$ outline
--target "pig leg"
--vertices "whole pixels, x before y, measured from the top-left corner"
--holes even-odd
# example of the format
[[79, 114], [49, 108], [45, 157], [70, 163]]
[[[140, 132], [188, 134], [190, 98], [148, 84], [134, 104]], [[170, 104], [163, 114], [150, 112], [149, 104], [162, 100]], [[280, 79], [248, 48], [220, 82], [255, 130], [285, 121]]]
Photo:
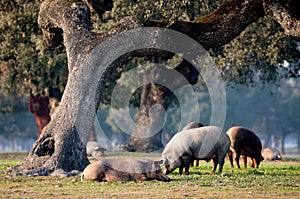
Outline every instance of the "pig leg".
[[199, 165], [199, 160], [192, 160], [191, 163], [190, 167], [194, 167], [194, 162], [195, 164], [195, 166], [198, 167]]
[[190, 163], [187, 163], [184, 165], [185, 169], [185, 174], [188, 175], [189, 175], [189, 169]]
[[235, 156], [235, 160], [238, 168], [240, 168], [239, 160], [240, 158], [240, 152], [236, 152]]
[[251, 164], [252, 168], [258, 168], [258, 166], [257, 162], [255, 158], [252, 158], [252, 166]]
[[219, 161], [218, 159], [219, 163], [219, 173], [222, 173], [222, 170], [225, 162], [225, 158], [226, 154], [225, 156], [219, 156]]
[[185, 166], [185, 162], [183, 157], [180, 157], [180, 163], [179, 170], [179, 174], [182, 175], [183, 173], [183, 169]]
[[183, 166], [182, 164], [179, 168], [179, 174], [182, 175], [183, 173]]
[[190, 165], [192, 160], [193, 162], [193, 158], [186, 156], [184, 157], [182, 157], [182, 165], [184, 166], [185, 170], [185, 174], [188, 175], [189, 175], [189, 169]]
[[231, 168], [234, 168], [233, 161], [233, 152], [230, 150], [229, 149], [228, 156], [230, 163]]
[[212, 173], [215, 173], [217, 166], [219, 163], [218, 158], [216, 157], [214, 158], [213, 159], [213, 164], [212, 169]]
[[199, 165], [199, 160], [196, 160], [196, 167], [200, 166]]
[[195, 160], [193, 158], [191, 161], [190, 167], [194, 167], [194, 164]]
[[244, 167], [245, 168], [247, 168], [247, 156], [245, 155], [242, 156]]

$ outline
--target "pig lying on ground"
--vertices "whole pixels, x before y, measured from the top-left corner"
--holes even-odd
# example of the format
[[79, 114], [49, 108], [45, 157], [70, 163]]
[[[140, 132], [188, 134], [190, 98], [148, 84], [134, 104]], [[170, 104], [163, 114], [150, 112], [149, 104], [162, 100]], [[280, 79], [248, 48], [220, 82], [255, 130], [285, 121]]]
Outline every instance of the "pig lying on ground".
[[175, 170], [175, 169], [179, 167], [179, 174], [183, 174], [183, 168], [185, 168], [185, 174], [189, 174], [189, 168], [191, 161], [196, 160], [204, 160], [208, 161], [213, 159], [212, 172], [215, 172], [217, 166], [219, 163], [219, 173], [221, 173], [223, 168], [224, 162], [225, 157], [228, 152], [230, 145], [230, 140], [227, 134], [222, 132], [221, 128], [214, 126], [206, 126], [208, 127], [203, 127], [191, 129], [179, 132], [176, 134], [174, 136], [166, 146], [162, 154], [163, 165], [165, 166], [165, 173], [168, 174]]
[[102, 156], [104, 155], [104, 151], [106, 151], [106, 149], [101, 146], [98, 142], [94, 141], [91, 141], [87, 142], [86, 148], [86, 152], [87, 156], [91, 156], [97, 159], [98, 159]]
[[235, 160], [238, 168], [240, 168], [239, 160], [241, 155], [244, 163], [244, 168], [248, 167], [247, 166], [247, 155], [252, 161], [251, 167], [256, 168], [258, 168], [260, 162], [264, 159], [261, 154], [262, 150], [262, 145], [260, 140], [257, 135], [248, 129], [247, 129], [243, 127], [232, 127], [226, 132], [230, 138], [231, 142], [230, 151], [229, 149], [228, 156], [230, 161], [231, 167], [231, 168], [235, 167], [233, 165], [233, 156], [235, 156]]
[[270, 161], [277, 160], [281, 160], [281, 156], [282, 157], [279, 151], [276, 149], [268, 147], [264, 148], [262, 151], [262, 155], [264, 158], [264, 160], [268, 160]]
[[[182, 131], [194, 128], [203, 127], [204, 125], [198, 122], [191, 122], [189, 123], [185, 126], [183, 127], [181, 131]], [[195, 162], [196, 167], [200, 166], [199, 165], [199, 160], [197, 160], [193, 161], [191, 161], [191, 165], [189, 166], [193, 167], [194, 166], [194, 162]]]
[[160, 167], [160, 161], [141, 160], [135, 159], [106, 159], [102, 159], [97, 161], [87, 166], [84, 170], [81, 176], [81, 181], [107, 181], [111, 182], [116, 181], [139, 181], [152, 180], [167, 181], [171, 181], [162, 171]]

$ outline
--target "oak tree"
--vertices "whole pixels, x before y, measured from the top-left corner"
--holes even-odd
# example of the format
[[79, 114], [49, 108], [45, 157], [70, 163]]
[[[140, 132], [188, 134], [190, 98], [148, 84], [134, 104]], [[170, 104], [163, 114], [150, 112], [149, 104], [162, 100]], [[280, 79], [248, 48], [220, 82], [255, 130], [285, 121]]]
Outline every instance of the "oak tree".
[[[136, 19], [126, 18], [116, 27], [99, 35], [91, 31], [90, 12], [88, 8], [93, 9], [100, 17], [106, 11], [112, 8], [112, 2], [108, 0], [97, 1], [89, 0], [84, 1], [87, 5], [79, 1], [71, 1], [45, 0], [40, 3], [39, 14], [39, 24], [43, 32], [44, 38], [51, 44], [64, 43], [67, 53], [69, 74], [67, 84], [61, 101], [57, 111], [50, 123], [44, 129], [41, 135], [34, 145], [32, 150], [24, 162], [18, 169], [27, 170], [26, 174], [47, 175], [59, 169], [65, 172], [70, 172], [74, 170], [82, 170], [89, 163], [85, 153], [85, 144], [95, 118], [96, 112], [107, 77], [117, 66], [125, 64], [134, 56], [149, 56], [164, 59], [170, 58], [173, 54], [154, 49], [141, 49], [130, 52], [124, 55], [119, 55], [120, 51], [109, 52], [105, 50], [118, 46], [125, 46], [126, 36], [121, 40], [113, 40], [113, 36], [124, 31], [144, 26], [167, 27], [185, 34], [194, 39], [206, 49], [216, 48], [224, 45], [239, 35], [249, 25], [265, 15], [269, 15], [279, 22], [287, 35], [300, 36], [299, 13], [296, 9], [298, 1], [254, 0], [233, 0], [219, 7], [216, 11], [192, 21], [175, 21], [171, 23], [167, 20], [147, 21], [142, 23]], [[109, 59], [112, 54], [116, 56], [113, 62]], [[99, 75], [97, 82], [92, 77]], [[150, 103], [156, 103], [155, 99], [150, 99]], [[144, 42], [149, 42], [145, 37]], [[161, 104], [165, 101], [157, 101]], [[151, 39], [155, 38], [147, 35]]]

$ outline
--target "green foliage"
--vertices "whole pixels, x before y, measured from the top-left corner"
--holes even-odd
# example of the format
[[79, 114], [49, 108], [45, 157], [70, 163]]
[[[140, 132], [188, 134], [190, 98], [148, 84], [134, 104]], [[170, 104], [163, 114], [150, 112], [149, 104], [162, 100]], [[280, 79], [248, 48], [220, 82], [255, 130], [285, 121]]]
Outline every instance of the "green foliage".
[[37, 23], [38, 12], [38, 8], [35, 1], [31, 0], [23, 1], [15, 1], [5, 0], [0, 3], [0, 58], [0, 87], [1, 93], [10, 96], [29, 96], [29, 89], [42, 94], [48, 95], [47, 90], [55, 88], [63, 92], [67, 77], [66, 56], [62, 46], [55, 48], [48, 47], [43, 40], [43, 37]]
[[[299, 70], [298, 61], [300, 56], [300, 52], [297, 48], [299, 40], [286, 36], [280, 26], [273, 20], [265, 16], [249, 26], [235, 39], [223, 47], [223, 50], [216, 60], [220, 67], [226, 80], [234, 84], [239, 84], [254, 85], [260, 82], [265, 83], [272, 82], [279, 83], [280, 79], [290, 77]], [[282, 64], [285, 62], [290, 63], [285, 69]]]

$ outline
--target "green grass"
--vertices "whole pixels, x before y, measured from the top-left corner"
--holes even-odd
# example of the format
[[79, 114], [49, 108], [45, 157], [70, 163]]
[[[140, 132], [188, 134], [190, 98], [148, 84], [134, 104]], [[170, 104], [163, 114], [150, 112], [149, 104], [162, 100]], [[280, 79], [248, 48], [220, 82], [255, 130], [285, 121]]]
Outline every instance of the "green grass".
[[[226, 162], [222, 175], [210, 174], [211, 164], [201, 160], [199, 168], [191, 168], [188, 176], [184, 175], [180, 176], [177, 171], [168, 176], [173, 180], [169, 183], [156, 181], [136, 182], [80, 182], [80, 176], [66, 178], [46, 176], [48, 177], [35, 177], [13, 176], [9, 175], [6, 171], [8, 167], [21, 163], [26, 154], [0, 154], [0, 198], [299, 198], [300, 192], [300, 160], [295, 160], [291, 159], [273, 162], [262, 162], [259, 169], [231, 169]], [[109, 153], [110, 156], [130, 156], [127, 154], [113, 153]], [[138, 157], [145, 157], [141, 154], [137, 154]], [[156, 154], [152, 156], [148, 157], [157, 157]]]

